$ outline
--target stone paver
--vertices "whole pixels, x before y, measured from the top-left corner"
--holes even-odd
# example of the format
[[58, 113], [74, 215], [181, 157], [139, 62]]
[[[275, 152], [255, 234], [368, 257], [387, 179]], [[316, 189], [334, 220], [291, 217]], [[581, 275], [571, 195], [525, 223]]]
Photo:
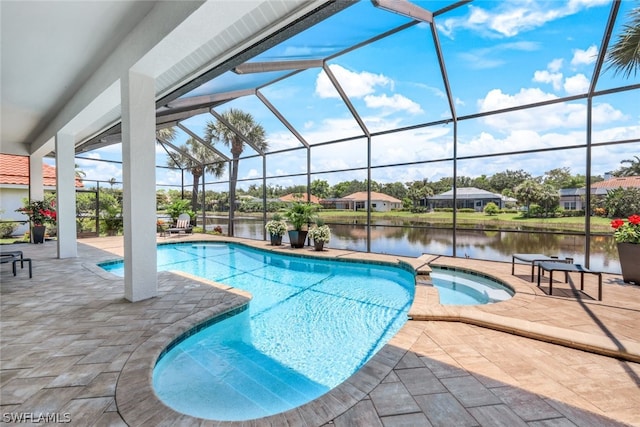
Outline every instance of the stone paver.
[[[623, 284], [616, 275], [605, 275], [603, 302], [590, 298], [593, 283], [587, 282], [587, 294], [576, 294], [571, 284], [555, 284], [553, 297], [529, 282], [527, 267], [518, 267], [516, 277], [510, 275], [510, 264], [431, 256], [411, 259], [328, 249], [321, 256], [372, 259], [388, 262], [404, 261], [426, 274], [429, 262], [474, 269], [508, 282], [518, 292], [512, 301], [462, 310], [438, 306], [436, 290], [427, 284], [420, 284], [421, 294], [411, 311], [418, 314], [364, 367], [342, 385], [313, 402], [288, 412], [249, 423], [256, 426], [452, 426], [517, 426], [597, 426], [640, 425], [640, 364], [554, 344], [577, 336], [578, 346], [614, 352], [625, 346], [631, 361], [640, 343], [640, 287]], [[250, 295], [196, 278], [165, 272], [158, 273], [159, 297], [131, 304], [125, 301], [123, 281], [103, 272], [95, 263], [123, 256], [122, 237], [80, 240], [78, 259], [55, 259], [55, 242], [15, 247], [33, 259], [33, 280], [22, 270], [14, 278], [10, 269], [1, 269], [0, 356], [0, 408], [3, 422], [42, 411], [79, 426], [242, 425], [199, 420], [175, 412], [161, 404], [151, 390], [150, 373], [160, 351], [177, 335], [206, 319], [249, 302]], [[164, 243], [204, 238], [198, 235], [158, 240]], [[266, 242], [242, 241], [269, 250]], [[313, 256], [313, 251], [303, 249], [294, 253]], [[292, 252], [284, 246], [277, 251]]]

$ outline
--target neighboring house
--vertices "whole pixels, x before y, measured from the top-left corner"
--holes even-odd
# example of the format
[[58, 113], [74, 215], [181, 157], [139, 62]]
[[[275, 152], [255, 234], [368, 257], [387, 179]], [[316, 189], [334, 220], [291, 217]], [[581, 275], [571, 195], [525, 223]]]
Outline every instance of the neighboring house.
[[[602, 181], [597, 182], [591, 185], [591, 196], [598, 198], [605, 197], [609, 191], [619, 188], [640, 188], [640, 176], [630, 176], [626, 177], [611, 177]], [[560, 189], [560, 206], [566, 210], [584, 210], [585, 196], [586, 192], [584, 187], [580, 188]]]
[[[518, 201], [516, 199], [507, 197], [500, 194], [491, 192], [473, 187], [462, 187], [456, 189], [457, 209], [469, 208], [481, 212], [488, 203], [492, 202], [500, 208], [505, 208], [507, 204], [514, 204]], [[441, 208], [453, 208], [453, 190], [450, 190], [437, 195], [431, 196], [427, 198], [427, 203], [430, 209]]]
[[[320, 202], [327, 207], [334, 207], [335, 209], [356, 210], [366, 210], [368, 207], [368, 197], [367, 192], [358, 192], [339, 198], [334, 198], [324, 199]], [[383, 193], [371, 192], [371, 211], [385, 212], [402, 208], [402, 201]]]
[[[290, 193], [279, 198], [280, 201], [289, 203], [298, 202], [308, 202], [309, 198], [307, 193], [301, 194], [303, 193]], [[311, 203], [318, 204], [320, 203], [320, 199], [316, 196], [310, 194], [310, 199]]]
[[[0, 154], [0, 206], [4, 211], [0, 217], [3, 220], [9, 220], [24, 221], [27, 219], [25, 215], [14, 211], [17, 209], [23, 207], [23, 200], [29, 197], [29, 157], [16, 155]], [[56, 187], [56, 168], [47, 164], [43, 164], [43, 187], [45, 191], [55, 191]], [[22, 234], [28, 230], [28, 225], [25, 221], [14, 233], [17, 235]], [[81, 180], [76, 179], [76, 188], [83, 186]]]

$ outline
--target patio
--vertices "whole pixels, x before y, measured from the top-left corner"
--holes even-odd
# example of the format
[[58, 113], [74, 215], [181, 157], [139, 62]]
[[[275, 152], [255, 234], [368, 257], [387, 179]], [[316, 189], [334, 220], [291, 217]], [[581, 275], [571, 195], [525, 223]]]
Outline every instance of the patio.
[[[529, 281], [528, 270], [524, 265], [511, 277], [510, 264], [440, 257], [404, 259], [420, 269], [426, 262], [462, 266], [500, 277], [518, 290], [514, 300], [490, 306], [463, 309], [445, 308], [433, 303], [433, 288], [419, 284], [412, 313], [414, 320], [408, 322], [399, 334], [362, 369], [344, 384], [317, 400], [288, 412], [248, 423], [252, 425], [350, 426], [529, 425], [640, 425], [640, 364], [636, 363], [640, 355], [640, 287], [623, 284], [620, 276], [604, 275], [604, 297], [602, 302], [567, 294], [572, 290], [561, 282], [554, 286], [554, 296], [548, 296]], [[191, 277], [162, 272], [158, 275], [159, 297], [135, 303], [125, 301], [123, 279], [117, 279], [96, 267], [96, 263], [123, 256], [123, 237], [79, 240], [79, 258], [57, 259], [55, 242], [4, 249], [22, 250], [33, 262], [33, 280], [21, 269], [15, 278], [8, 267], [1, 270], [2, 317], [1, 394], [3, 422], [46, 414], [71, 419], [71, 425], [215, 425], [228, 424], [189, 418], [163, 406], [152, 393], [149, 374], [157, 355], [170, 339], [199, 321], [247, 302], [249, 295]], [[620, 360], [552, 343], [573, 341], [580, 349], [586, 346], [604, 353], [611, 351], [636, 362]], [[395, 259], [399, 257], [330, 250], [324, 256], [357, 257]], [[221, 238], [197, 235], [161, 241]], [[266, 242], [224, 238], [266, 248]], [[475, 325], [491, 326], [525, 336], [519, 336]], [[587, 279], [587, 291], [595, 285]]]

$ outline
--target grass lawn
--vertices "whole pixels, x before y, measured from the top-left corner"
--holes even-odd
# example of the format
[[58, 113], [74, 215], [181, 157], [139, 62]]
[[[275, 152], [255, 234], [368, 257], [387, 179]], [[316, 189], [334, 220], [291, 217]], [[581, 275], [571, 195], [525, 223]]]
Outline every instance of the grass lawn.
[[[465, 212], [456, 214], [459, 227], [484, 225], [490, 228], [519, 229], [524, 227], [528, 229], [541, 229], [557, 231], [565, 231], [582, 232], [584, 229], [585, 217], [533, 218], [524, 218], [518, 214], [506, 213], [490, 216], [480, 212], [469, 213]], [[451, 224], [453, 216], [452, 212], [444, 212], [422, 213], [418, 214], [405, 211], [394, 211], [392, 212], [372, 212], [372, 219], [380, 220], [400, 221], [408, 225], [421, 223], [430, 224]], [[365, 220], [367, 216], [366, 212], [358, 211], [324, 210], [320, 212], [320, 216], [327, 221], [334, 221], [360, 219]], [[604, 233], [611, 233], [610, 218], [591, 217], [591, 228], [593, 232]]]

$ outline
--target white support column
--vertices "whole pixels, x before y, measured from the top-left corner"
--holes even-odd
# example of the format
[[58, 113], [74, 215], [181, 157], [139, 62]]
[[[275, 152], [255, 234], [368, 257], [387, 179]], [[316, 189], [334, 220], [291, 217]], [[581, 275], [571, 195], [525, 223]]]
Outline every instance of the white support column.
[[40, 154], [32, 154], [29, 158], [29, 200], [43, 200], [44, 198], [43, 162], [43, 156]]
[[70, 258], [77, 257], [76, 224], [76, 204], [75, 181], [75, 138], [71, 135], [59, 132], [56, 136], [55, 142], [56, 164], [56, 185], [57, 189], [56, 193], [57, 229], [58, 258]]
[[121, 80], [122, 117], [123, 201], [125, 289], [125, 298], [133, 302], [157, 296], [156, 204], [155, 143], [155, 84], [153, 78], [130, 70]]

